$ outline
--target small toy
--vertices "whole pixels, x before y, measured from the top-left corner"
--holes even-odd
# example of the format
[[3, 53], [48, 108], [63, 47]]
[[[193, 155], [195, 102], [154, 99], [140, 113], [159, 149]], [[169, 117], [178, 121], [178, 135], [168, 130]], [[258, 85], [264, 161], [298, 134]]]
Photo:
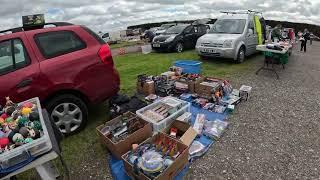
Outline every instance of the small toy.
[[27, 102], [23, 103], [22, 107], [28, 108], [32, 108], [33, 106], [34, 105], [30, 102]]
[[23, 107], [21, 111], [21, 114], [24, 116], [28, 116], [31, 112], [32, 111], [31, 108], [29, 108]]
[[18, 121], [18, 125], [19, 127], [23, 127], [26, 126], [26, 125], [28, 121], [29, 120], [25, 117], [19, 117]]
[[[16, 129], [17, 125], [16, 121], [12, 121], [8, 123], [9, 128], [12, 130]], [[8, 118], [7, 117], [7, 119], [8, 119]]]
[[13, 118], [11, 117], [9, 117], [4, 120], [8, 123], [11, 123], [13, 120]]
[[205, 115], [203, 114], [197, 114], [197, 115], [193, 128], [197, 131], [198, 135], [200, 135], [203, 129], [203, 127], [205, 120]]
[[25, 138], [27, 138], [29, 136], [29, 132], [30, 130], [26, 127], [21, 127], [19, 131], [20, 134]]
[[6, 122], [5, 121], [4, 119], [0, 117], [0, 125], [1, 125]]
[[18, 110], [16, 110], [12, 113], [11, 117], [12, 115], [13, 120], [14, 120], [18, 119], [20, 115]]
[[0, 131], [0, 138], [3, 138], [5, 135], [6, 134], [2, 131]]
[[34, 139], [40, 138], [40, 131], [36, 129], [30, 129], [29, 132], [29, 136]]
[[12, 138], [13, 143], [14, 142], [16, 146], [19, 146], [23, 144], [24, 142], [24, 137], [19, 133], [15, 133], [13, 137]]
[[138, 148], [138, 144], [132, 144], [132, 150], [134, 151]]
[[43, 130], [41, 125], [40, 121], [34, 121], [32, 127], [37, 130], [39, 131]]
[[0, 148], [2, 149], [9, 145], [9, 139], [5, 137], [4, 138], [0, 138]]
[[15, 106], [15, 105], [10, 99], [10, 97], [6, 97], [5, 100], [6, 98], [6, 103], [4, 108], [11, 106]]
[[29, 119], [31, 122], [38, 121], [39, 121], [39, 113], [34, 111], [29, 114]]
[[174, 137], [174, 139], [177, 135], [177, 131], [179, 131], [175, 128], [171, 128], [170, 131], [170, 136]]
[[5, 113], [3, 113], [0, 117], [5, 120], [7, 117], [8, 119], [8, 115]]
[[34, 140], [31, 138], [26, 138], [24, 141], [25, 144], [32, 142]]

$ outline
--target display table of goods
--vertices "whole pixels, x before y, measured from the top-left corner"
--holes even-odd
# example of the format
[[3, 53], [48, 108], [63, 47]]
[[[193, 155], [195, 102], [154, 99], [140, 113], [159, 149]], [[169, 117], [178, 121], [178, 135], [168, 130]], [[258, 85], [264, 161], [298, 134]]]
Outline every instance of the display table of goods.
[[12, 102], [9, 97], [7, 97], [5, 106], [1, 109], [0, 114], [0, 173], [6, 173], [11, 172], [15, 169], [22, 167], [27, 164], [31, 162], [36, 158], [52, 149], [52, 144], [50, 140], [49, 136], [43, 117], [40, 102], [38, 98], [34, 98], [17, 104]]

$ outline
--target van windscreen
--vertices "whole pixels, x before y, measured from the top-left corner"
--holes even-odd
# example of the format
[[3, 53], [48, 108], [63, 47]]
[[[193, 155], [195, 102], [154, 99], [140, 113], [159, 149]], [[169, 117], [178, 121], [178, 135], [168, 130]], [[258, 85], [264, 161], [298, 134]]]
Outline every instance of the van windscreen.
[[218, 19], [208, 33], [213, 33], [232, 34], [242, 34], [244, 30], [244, 28], [246, 24], [246, 20], [244, 19]]

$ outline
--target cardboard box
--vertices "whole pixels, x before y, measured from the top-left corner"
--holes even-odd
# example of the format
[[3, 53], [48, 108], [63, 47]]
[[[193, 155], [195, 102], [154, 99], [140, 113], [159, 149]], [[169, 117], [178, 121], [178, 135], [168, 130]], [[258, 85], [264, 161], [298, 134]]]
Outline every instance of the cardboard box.
[[[206, 98], [211, 98], [214, 93], [220, 88], [221, 88], [223, 80], [221, 79], [211, 77], [207, 77], [202, 80], [204, 81], [198, 82], [195, 86], [195, 92], [199, 95]], [[214, 83], [208, 83], [207, 81], [209, 80], [213, 82]]]
[[155, 94], [155, 86], [154, 81], [148, 81], [144, 82], [137, 82], [137, 92], [145, 95], [146, 96], [150, 95], [151, 94]]
[[[179, 141], [163, 133], [159, 132], [159, 133], [151, 137], [142, 143], [143, 144], [147, 143], [154, 142], [159, 136], [169, 138], [177, 142], [177, 146], [180, 153], [181, 153], [170, 166], [165, 169], [162, 173], [155, 178], [153, 179], [158, 180], [170, 180], [174, 179], [174, 177], [188, 164], [189, 152], [189, 147]], [[131, 163], [127, 161], [127, 156], [129, 152], [128, 152], [122, 156], [122, 161], [123, 159], [125, 169], [127, 174], [133, 179], [146, 180], [150, 180], [150, 178], [145, 175], [140, 171], [136, 174], [134, 173], [134, 169], [132, 164]]]
[[[97, 127], [96, 129], [102, 141], [106, 146], [108, 149], [116, 158], [121, 159], [121, 156], [127, 152], [132, 148], [132, 144], [138, 144], [144, 141], [151, 136], [152, 136], [152, 127], [150, 123], [141, 119], [134, 114], [130, 112], [128, 112], [123, 115], [113, 119]], [[126, 139], [121, 141], [117, 143], [115, 143], [102, 132], [102, 129], [107, 126], [109, 126], [115, 124], [120, 121], [121, 121], [122, 117], [123, 116], [127, 116], [133, 118], [135, 118], [140, 121], [144, 122], [144, 127], [140, 129], [129, 135]]]
[[178, 130], [177, 134], [178, 140], [182, 142], [184, 144], [188, 146], [190, 146], [194, 139], [196, 138], [197, 134], [197, 133], [188, 123], [176, 120], [171, 124], [171, 125], [163, 130], [163, 132], [169, 135], [170, 135], [170, 129], [172, 128], [176, 128]]
[[204, 81], [205, 78], [201, 76], [202, 77], [200, 77], [195, 81], [188, 81], [189, 91], [192, 93], [196, 93], [196, 85], [199, 84]]
[[239, 90], [241, 99], [247, 101], [249, 98], [250, 92], [251, 94], [252, 87], [244, 85], [242, 85]]

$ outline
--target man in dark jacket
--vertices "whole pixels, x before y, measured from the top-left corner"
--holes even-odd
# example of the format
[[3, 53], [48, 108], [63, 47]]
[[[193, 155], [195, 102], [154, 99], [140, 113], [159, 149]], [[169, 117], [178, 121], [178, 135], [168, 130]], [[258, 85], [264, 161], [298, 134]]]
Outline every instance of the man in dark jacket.
[[303, 40], [301, 42], [301, 52], [303, 49], [305, 53], [306, 51], [306, 49], [307, 41], [310, 40], [310, 34], [308, 30], [306, 29], [305, 28], [303, 35]]

